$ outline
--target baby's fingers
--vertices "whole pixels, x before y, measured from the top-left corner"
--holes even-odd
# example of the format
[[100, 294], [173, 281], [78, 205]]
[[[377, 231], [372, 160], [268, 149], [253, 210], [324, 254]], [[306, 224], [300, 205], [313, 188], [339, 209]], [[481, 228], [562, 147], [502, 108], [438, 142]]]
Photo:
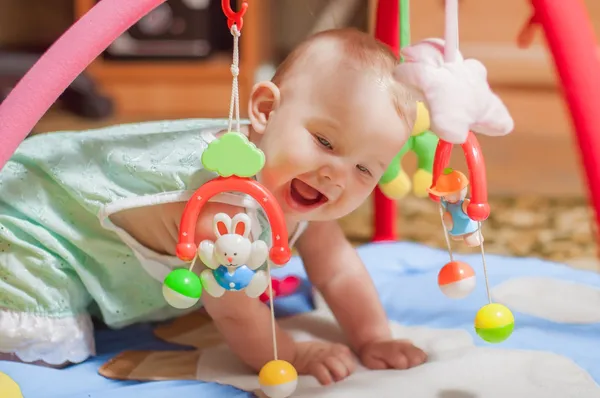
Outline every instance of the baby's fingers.
[[333, 383], [333, 377], [329, 370], [328, 366], [323, 362], [315, 362], [311, 367], [310, 372], [317, 380], [321, 385], [328, 385]]
[[391, 368], [403, 370], [417, 366], [425, 362], [426, 356], [424, 352], [418, 348], [412, 345], [396, 345], [395, 349], [388, 353], [386, 361]]
[[353, 373], [356, 369], [357, 363], [357, 359], [352, 351], [348, 346], [344, 345], [338, 345], [334, 353], [336, 358], [343, 364], [344, 364], [346, 369], [348, 370], [348, 374], [344, 378]]
[[342, 380], [348, 377], [355, 369], [355, 363], [343, 357], [329, 356], [320, 361], [315, 363], [312, 367], [311, 372], [321, 385], [328, 385]]
[[348, 363], [345, 363], [342, 358], [336, 357], [327, 357], [324, 361], [325, 365], [328, 369], [333, 381], [338, 382], [346, 378], [351, 374], [351, 370]]
[[422, 350], [414, 346], [411, 346], [406, 349], [405, 353], [409, 363], [409, 367], [419, 366], [427, 361], [427, 354]]

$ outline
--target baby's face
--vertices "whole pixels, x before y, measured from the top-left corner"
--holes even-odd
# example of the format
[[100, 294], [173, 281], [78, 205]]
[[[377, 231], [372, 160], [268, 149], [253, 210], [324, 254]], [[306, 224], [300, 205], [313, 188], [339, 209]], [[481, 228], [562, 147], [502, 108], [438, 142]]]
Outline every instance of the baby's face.
[[286, 82], [281, 91], [281, 104], [270, 116], [266, 130], [259, 146], [266, 154], [266, 164], [260, 175], [260, 181], [274, 194], [287, 216], [300, 220], [321, 221], [337, 219], [353, 211], [367, 199], [390, 162], [410, 135], [407, 126], [398, 114], [388, 87], [374, 77], [350, 70], [317, 71], [313, 69], [290, 77], [292, 81]]

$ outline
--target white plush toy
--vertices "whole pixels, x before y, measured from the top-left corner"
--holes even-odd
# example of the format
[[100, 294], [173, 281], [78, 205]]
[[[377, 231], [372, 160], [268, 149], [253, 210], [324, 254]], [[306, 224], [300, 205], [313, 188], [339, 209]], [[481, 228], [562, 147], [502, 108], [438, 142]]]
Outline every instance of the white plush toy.
[[510, 133], [514, 127], [514, 122], [508, 110], [499, 97], [491, 91], [487, 79], [487, 70], [482, 63], [474, 59], [465, 59], [457, 49], [452, 62], [445, 62], [445, 40], [434, 38], [424, 40], [402, 49], [404, 61], [396, 67], [394, 74], [396, 80], [416, 90], [423, 96], [430, 115], [430, 126], [432, 131], [442, 139], [453, 144], [460, 144], [464, 143], [470, 131], [489, 136], [502, 136]]
[[216, 237], [216, 242], [205, 240], [201, 242], [198, 252], [201, 261], [209, 268], [201, 273], [202, 284], [207, 293], [214, 297], [221, 297], [227, 290], [234, 291], [244, 290], [247, 295], [254, 298], [260, 296], [268, 286], [268, 275], [266, 270], [256, 270], [263, 265], [268, 257], [268, 248], [265, 242], [258, 240], [252, 243], [249, 238], [250, 228], [250, 217], [244, 213], [239, 213], [231, 219], [227, 214], [220, 213], [214, 216], [213, 226]]

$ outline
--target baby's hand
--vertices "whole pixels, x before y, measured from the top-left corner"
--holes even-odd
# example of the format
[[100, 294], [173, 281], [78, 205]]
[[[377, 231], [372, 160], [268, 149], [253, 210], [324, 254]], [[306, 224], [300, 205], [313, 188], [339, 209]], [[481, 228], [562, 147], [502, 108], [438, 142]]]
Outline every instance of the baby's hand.
[[386, 341], [375, 341], [364, 346], [360, 353], [360, 358], [363, 365], [368, 368], [373, 370], [394, 369], [408, 369], [422, 364], [427, 360], [427, 356], [424, 351], [416, 347], [410, 342], [406, 340], [388, 340]]
[[346, 378], [356, 370], [356, 359], [350, 348], [345, 345], [325, 342], [310, 341], [312, 342], [298, 342], [296, 346], [296, 357], [293, 365], [294, 365], [298, 373], [302, 375], [312, 375], [323, 385], [328, 385], [334, 382], [338, 382]]

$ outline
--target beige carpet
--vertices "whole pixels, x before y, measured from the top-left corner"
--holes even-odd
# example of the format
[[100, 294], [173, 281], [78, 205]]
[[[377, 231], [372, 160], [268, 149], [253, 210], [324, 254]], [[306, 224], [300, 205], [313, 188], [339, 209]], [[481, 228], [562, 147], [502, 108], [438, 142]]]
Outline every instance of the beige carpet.
[[[592, 220], [593, 214], [583, 199], [556, 199], [529, 197], [520, 198], [494, 198], [490, 200], [491, 216], [483, 225], [486, 252], [496, 254], [516, 256], [532, 256], [569, 264], [578, 268], [600, 271], [600, 263], [597, 258], [597, 248], [594, 238]], [[408, 197], [399, 202], [398, 231], [400, 239], [417, 242], [445, 249], [446, 245], [437, 207], [431, 200]], [[344, 229], [351, 240], [358, 243], [367, 242], [373, 234], [373, 210], [371, 204], [366, 204], [341, 221]], [[474, 250], [455, 243], [453, 247], [460, 252], [468, 252]]]

